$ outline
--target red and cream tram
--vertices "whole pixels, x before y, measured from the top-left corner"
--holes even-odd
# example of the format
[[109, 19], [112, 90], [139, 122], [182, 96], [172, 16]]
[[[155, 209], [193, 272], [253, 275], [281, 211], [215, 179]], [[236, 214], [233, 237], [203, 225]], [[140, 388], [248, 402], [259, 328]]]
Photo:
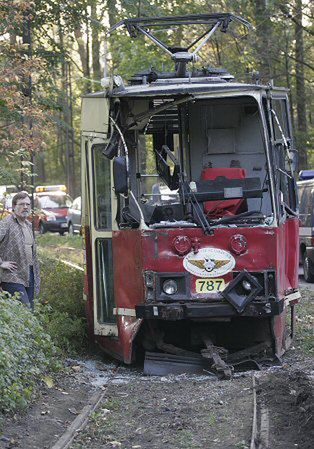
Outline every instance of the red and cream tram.
[[[231, 14], [204, 14], [200, 15], [125, 20], [116, 26], [125, 26], [132, 37], [143, 34], [172, 56], [176, 69], [172, 72], [159, 72], [151, 70], [134, 75], [126, 87], [120, 77], [103, 80], [105, 90], [84, 96], [82, 106], [82, 225], [86, 248], [85, 293], [90, 328], [96, 340], [106, 352], [128, 364], [135, 360], [137, 354], [146, 354], [152, 365], [167, 357], [175, 363], [202, 357], [215, 369], [227, 375], [229, 367], [243, 357], [249, 359], [259, 355], [280, 357], [288, 346], [294, 331], [294, 305], [299, 301], [298, 280], [298, 224], [295, 174], [296, 154], [293, 144], [287, 90], [268, 85], [238, 83], [227, 71], [221, 69], [188, 67], [209, 37], [217, 30], [226, 32], [230, 23], [248, 26], [246, 21]], [[194, 52], [189, 48], [171, 48], [156, 38], [154, 32], [160, 27], [197, 24], [207, 27], [208, 31], [196, 43]]]

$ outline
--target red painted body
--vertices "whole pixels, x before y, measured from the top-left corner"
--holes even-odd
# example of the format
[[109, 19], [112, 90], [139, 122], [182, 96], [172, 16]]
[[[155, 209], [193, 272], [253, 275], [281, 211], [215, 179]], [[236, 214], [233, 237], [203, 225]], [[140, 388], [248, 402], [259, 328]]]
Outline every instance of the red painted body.
[[[217, 228], [213, 236], [204, 235], [201, 229], [163, 229], [147, 231], [132, 230], [115, 232], [113, 241], [114, 253], [114, 260], [119, 260], [115, 267], [115, 286], [121, 286], [116, 288], [115, 293], [117, 307], [131, 307], [143, 301], [143, 285], [142, 270], [149, 270], [164, 272], [184, 272], [183, 261], [183, 256], [179, 256], [173, 248], [173, 239], [179, 235], [185, 235], [191, 238], [196, 236], [199, 240], [200, 248], [213, 247], [230, 251], [230, 240], [233, 235], [240, 234], [246, 237], [248, 244], [247, 249], [244, 253], [239, 255], [233, 254], [236, 260], [234, 271], [240, 271], [244, 269], [251, 271], [260, 271], [268, 269], [275, 269], [279, 274], [277, 287], [280, 296], [284, 296], [289, 289], [297, 288], [298, 277], [297, 254], [297, 244], [290, 246], [285, 242], [295, 242], [294, 236], [298, 231], [298, 219], [291, 219], [279, 228], [258, 227], [254, 228]], [[226, 282], [231, 275], [231, 272], [226, 275]], [[191, 275], [191, 283], [196, 276]], [[198, 297], [196, 293], [194, 298]]]
[[[214, 235], [204, 235], [201, 229], [165, 229], [141, 231], [136, 229], [116, 231], [113, 234], [114, 287], [115, 304], [117, 308], [134, 309], [135, 305], [144, 303], [144, 279], [143, 274], [145, 270], [174, 273], [184, 272], [183, 261], [184, 256], [177, 255], [173, 245], [174, 238], [182, 235], [198, 239], [200, 248], [213, 247], [226, 250], [231, 252], [230, 241], [235, 234], [242, 234], [247, 239], [247, 247], [245, 252], [239, 255], [232, 253], [236, 261], [235, 271], [241, 271], [245, 269], [252, 272], [274, 269], [277, 274], [277, 287], [278, 297], [282, 298], [290, 291], [297, 288], [298, 282], [298, 248], [296, 236], [298, 232], [298, 219], [290, 219], [278, 228], [263, 227], [247, 228], [219, 228], [215, 230]], [[133, 341], [141, 326], [142, 320], [135, 317], [123, 316], [117, 316], [118, 338], [112, 337], [96, 336], [96, 340], [113, 356], [127, 363], [131, 363], [133, 358]], [[84, 290], [87, 300], [87, 315], [90, 329], [93, 329], [93, 302], [92, 279], [92, 265], [89, 229], [85, 226], [86, 256], [86, 266]], [[285, 316], [285, 312], [272, 318], [273, 322], [274, 336], [278, 353], [282, 352], [281, 346]], [[195, 276], [190, 274], [191, 300], [214, 301], [218, 299], [215, 294], [200, 294], [195, 292]], [[232, 272], [224, 276], [226, 284], [232, 279]]]
[[[236, 234], [242, 234], [247, 240], [247, 249], [242, 255], [233, 254], [236, 260], [234, 271], [240, 271], [245, 269], [249, 271], [262, 271], [268, 269], [274, 269], [277, 274], [277, 287], [278, 297], [283, 298], [290, 290], [298, 288], [298, 248], [296, 236], [298, 232], [298, 219], [291, 219], [278, 228], [261, 227], [249, 228], [216, 228], [214, 235], [204, 235], [201, 229], [164, 229], [144, 231], [136, 230], [127, 230], [113, 232], [114, 278], [116, 307], [132, 309], [137, 304], [144, 303], [144, 288], [143, 271], [148, 270], [159, 272], [184, 272], [183, 261], [183, 256], [179, 256], [173, 248], [173, 241], [176, 236], [183, 235], [193, 238], [198, 237], [200, 247], [214, 247], [232, 252], [230, 248], [230, 238]], [[104, 337], [103, 343], [111, 353], [128, 363], [132, 361], [132, 343], [142, 321], [133, 317], [118, 317], [119, 340]], [[195, 276], [190, 275], [191, 289], [191, 299], [216, 300], [216, 296], [208, 294], [199, 294], [195, 292]], [[274, 331], [279, 337], [282, 333], [284, 315], [274, 318]], [[224, 276], [226, 284], [232, 279], [232, 272]]]

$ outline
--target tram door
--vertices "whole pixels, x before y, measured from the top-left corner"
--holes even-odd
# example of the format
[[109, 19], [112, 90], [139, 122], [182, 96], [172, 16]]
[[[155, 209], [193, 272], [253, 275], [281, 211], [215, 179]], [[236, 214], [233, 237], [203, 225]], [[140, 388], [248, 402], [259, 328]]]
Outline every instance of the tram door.
[[88, 185], [90, 204], [91, 241], [92, 253], [94, 309], [94, 332], [96, 335], [111, 336], [118, 336], [116, 317], [113, 313], [115, 305], [114, 297], [113, 278], [112, 228], [113, 206], [116, 203], [111, 185], [112, 173], [112, 162], [102, 154], [107, 140], [97, 137], [87, 143], [88, 147]]

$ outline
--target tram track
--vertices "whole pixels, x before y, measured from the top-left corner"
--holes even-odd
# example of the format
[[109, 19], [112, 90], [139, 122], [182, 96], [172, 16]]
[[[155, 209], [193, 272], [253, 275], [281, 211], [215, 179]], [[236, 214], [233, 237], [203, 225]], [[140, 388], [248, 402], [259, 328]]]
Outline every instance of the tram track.
[[[65, 431], [59, 438], [49, 449], [68, 449], [71, 445], [78, 432], [83, 432], [89, 421], [91, 415], [104, 400], [109, 386], [118, 374], [121, 364], [117, 364], [112, 370], [102, 387], [101, 391], [96, 391], [92, 396], [88, 402], [83, 408], [79, 414]], [[251, 378], [250, 387], [247, 388], [252, 392], [252, 415], [247, 417], [247, 422], [251, 422], [252, 424], [250, 440], [250, 449], [269, 449], [269, 434], [270, 430], [269, 425], [269, 410], [258, 397], [258, 390], [259, 386], [257, 377], [253, 374]]]
[[13, 447], [10, 441], [16, 441], [21, 449], [72, 449], [76, 448], [105, 449], [116, 447], [123, 449], [134, 447], [161, 449], [159, 447], [183, 449], [202, 448], [222, 449], [236, 447], [255, 449], [266, 449], [273, 448], [284, 449], [297, 446], [303, 449], [310, 449], [311, 399], [310, 381], [305, 372], [287, 369], [266, 369], [258, 373], [239, 373], [231, 380], [216, 380], [214, 376], [196, 375], [143, 376], [142, 371], [93, 358], [81, 360], [68, 359], [69, 372], [65, 379], [46, 392], [32, 413], [33, 418], [26, 424], [23, 419], [14, 433], [7, 428], [6, 435], [10, 440], [6, 445], [0, 441], [0, 448], [7, 449]]
[[84, 429], [88, 422], [90, 416], [92, 412], [96, 410], [98, 406], [103, 400], [111, 381], [113, 380], [118, 373], [120, 366], [119, 362], [114, 369], [113, 367], [111, 374], [103, 385], [101, 390], [94, 393], [88, 402], [86, 406], [83, 407], [83, 409], [57, 441], [49, 449], [66, 449], [70, 446], [74, 439], [76, 434]]
[[269, 411], [267, 407], [259, 400], [257, 393], [257, 381], [256, 377], [252, 374], [252, 383], [253, 405], [252, 430], [250, 445], [250, 449], [269, 449]]

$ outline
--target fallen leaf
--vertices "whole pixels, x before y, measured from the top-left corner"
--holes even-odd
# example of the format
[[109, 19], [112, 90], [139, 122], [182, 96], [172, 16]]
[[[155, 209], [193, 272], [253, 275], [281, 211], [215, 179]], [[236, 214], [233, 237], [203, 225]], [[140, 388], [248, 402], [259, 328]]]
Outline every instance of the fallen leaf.
[[48, 376], [44, 376], [43, 378], [43, 382], [45, 383], [48, 388], [52, 388], [54, 386], [54, 382], [52, 378], [53, 377]]
[[112, 441], [108, 443], [114, 447], [120, 447], [122, 444], [120, 442], [116, 441]]
[[78, 372], [81, 371], [81, 366], [77, 365], [76, 366], [72, 366], [71, 368], [74, 372]]

